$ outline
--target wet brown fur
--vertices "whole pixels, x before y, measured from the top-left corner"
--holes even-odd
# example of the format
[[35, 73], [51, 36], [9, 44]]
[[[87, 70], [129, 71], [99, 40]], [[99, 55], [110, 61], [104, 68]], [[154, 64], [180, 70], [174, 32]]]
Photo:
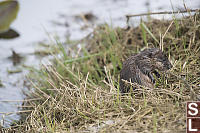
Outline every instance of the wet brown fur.
[[155, 78], [154, 80], [153, 73], [158, 77], [160, 76], [158, 72], [156, 70], [162, 71], [166, 71], [172, 67], [171, 63], [169, 62], [168, 58], [162, 51], [157, 48], [148, 48], [137, 54], [131, 56], [123, 63], [123, 67], [120, 73], [120, 91], [123, 93], [125, 93], [129, 91], [130, 89], [130, 87], [126, 85], [124, 81], [122, 80], [127, 80], [129, 83], [130, 81], [133, 83], [135, 82], [139, 84], [140, 85], [145, 86], [149, 88], [154, 88]]

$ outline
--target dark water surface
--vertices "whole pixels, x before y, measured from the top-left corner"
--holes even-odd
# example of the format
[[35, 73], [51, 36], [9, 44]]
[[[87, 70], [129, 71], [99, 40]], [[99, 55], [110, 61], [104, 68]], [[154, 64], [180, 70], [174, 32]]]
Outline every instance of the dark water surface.
[[[0, 86], [0, 120], [2, 124], [7, 126], [13, 120], [18, 120], [19, 116], [13, 112], [18, 112], [18, 106], [22, 106], [20, 100], [23, 100], [25, 96], [21, 93], [27, 89], [24, 86], [24, 78], [28, 71], [23, 67], [24, 65], [37, 67], [40, 64], [45, 62], [45, 59], [41, 58], [37, 58], [33, 53], [37, 47], [37, 43], [40, 41], [50, 41], [55, 36], [59, 36], [62, 40], [66, 35], [70, 35], [70, 39], [79, 39], [85, 36], [92, 31], [92, 27], [98, 24], [106, 22], [115, 26], [119, 26], [123, 27], [126, 26], [125, 14], [133, 14], [144, 13], [148, 11], [171, 11], [172, 7], [170, 1], [170, 0], [102, 0], [19, 0], [20, 4], [20, 10], [17, 20], [10, 26], [20, 33], [20, 37], [12, 40], [0, 40], [0, 80], [4, 86]], [[96, 18], [93, 23], [89, 23], [90, 27], [85, 29], [86, 30], [81, 30], [86, 23], [83, 21], [77, 20], [75, 16], [80, 15], [86, 13], [92, 13]], [[17, 65], [13, 65], [13, 63], [9, 58], [12, 54], [12, 49], [18, 53], [25, 57], [22, 63]], [[186, 5], [190, 8], [199, 8], [200, 4], [199, 0], [185, 0]], [[171, 0], [173, 6], [174, 10], [183, 9], [183, 0]], [[22, 72], [10, 74], [7, 72], [11, 70], [22, 70]], [[155, 17], [164, 18], [160, 15]], [[170, 16], [165, 15], [165, 18], [169, 18]], [[138, 17], [133, 19], [139, 19]]]

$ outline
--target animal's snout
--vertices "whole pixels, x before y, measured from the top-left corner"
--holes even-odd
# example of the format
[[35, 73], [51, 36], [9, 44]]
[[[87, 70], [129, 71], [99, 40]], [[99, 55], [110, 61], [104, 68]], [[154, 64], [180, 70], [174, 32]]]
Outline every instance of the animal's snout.
[[170, 69], [174, 66], [169, 62], [167, 66], [168, 69]]

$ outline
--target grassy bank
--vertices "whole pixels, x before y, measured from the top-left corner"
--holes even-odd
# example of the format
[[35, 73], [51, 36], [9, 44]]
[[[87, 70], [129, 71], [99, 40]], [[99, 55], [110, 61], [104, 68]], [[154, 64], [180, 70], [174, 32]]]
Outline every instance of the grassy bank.
[[[27, 96], [28, 99], [36, 99], [25, 102], [23, 110], [32, 110], [31, 112], [21, 114], [24, 116], [23, 121], [11, 129], [4, 130], [15, 130], [18, 132], [184, 132], [186, 127], [185, 106], [186, 101], [199, 99], [200, 77], [200, 14], [195, 15], [169, 21], [152, 20], [147, 23], [142, 21], [139, 27], [126, 29], [120, 28], [113, 28], [107, 25], [103, 25], [98, 27], [88, 36], [82, 40], [72, 44], [64, 45], [57, 41], [55, 48], [60, 53], [59, 56], [55, 56], [53, 61], [51, 61], [51, 65], [43, 65], [40, 70], [34, 70], [30, 73], [29, 78], [31, 84], [30, 88], [34, 88], [34, 91]], [[140, 51], [146, 47], [159, 47], [165, 51], [173, 64], [173, 68], [159, 79], [156, 79], [156, 88], [152, 90], [142, 87], [135, 91], [125, 95], [119, 94], [119, 74], [122, 67], [122, 62], [129, 56]]]

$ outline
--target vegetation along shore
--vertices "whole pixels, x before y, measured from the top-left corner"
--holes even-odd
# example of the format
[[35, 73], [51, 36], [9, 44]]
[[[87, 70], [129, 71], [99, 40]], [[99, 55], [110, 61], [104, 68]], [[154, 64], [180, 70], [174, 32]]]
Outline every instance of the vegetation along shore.
[[[200, 99], [199, 91], [200, 83], [200, 13], [198, 11], [193, 15], [190, 14], [178, 19], [174, 16], [172, 20], [158, 20], [150, 18], [147, 23], [142, 21], [138, 27], [118, 28], [114, 28], [108, 24], [101, 25], [94, 29], [93, 32], [83, 39], [78, 41], [68, 41], [67, 45], [59, 42], [52, 46], [56, 54], [49, 64], [42, 65], [40, 69], [31, 69], [27, 79], [30, 84], [30, 90], [35, 89], [27, 94], [27, 99], [23, 104], [21, 121], [16, 122], [9, 128], [0, 128], [4, 132], [85, 132], [156, 132], [185, 132], [186, 128], [185, 103], [187, 101]], [[122, 68], [122, 62], [126, 60], [130, 55], [138, 53], [148, 47], [154, 47], [159, 48], [165, 52], [173, 66], [170, 70], [164, 73], [160, 72], [160, 78], [155, 78], [155, 88], [151, 89], [141, 86], [137, 89], [126, 94], [121, 94], [119, 90], [120, 71]], [[128, 83], [134, 87], [135, 84]]]

